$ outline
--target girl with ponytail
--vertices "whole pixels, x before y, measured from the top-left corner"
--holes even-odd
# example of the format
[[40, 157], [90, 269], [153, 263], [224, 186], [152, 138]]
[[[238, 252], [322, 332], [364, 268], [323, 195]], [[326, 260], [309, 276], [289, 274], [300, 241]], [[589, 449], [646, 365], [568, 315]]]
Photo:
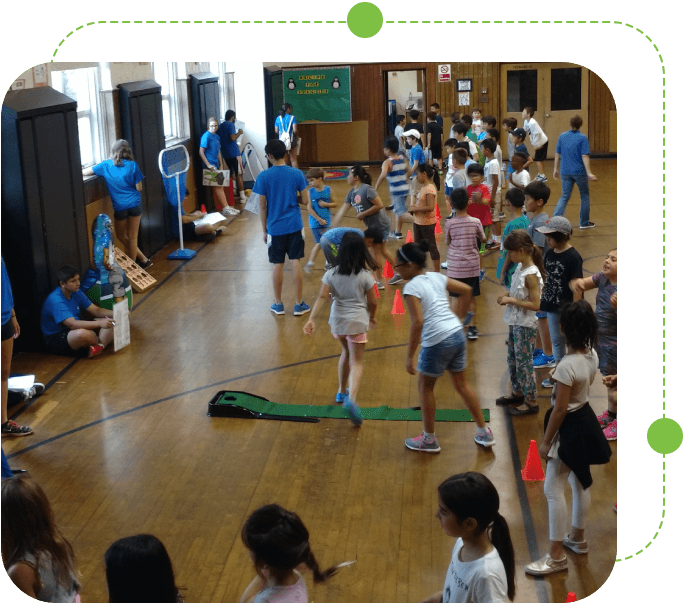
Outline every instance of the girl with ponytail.
[[249, 552], [257, 573], [255, 578], [243, 593], [240, 602], [309, 602], [305, 581], [296, 568], [303, 564], [312, 571], [316, 583], [324, 581], [336, 573], [341, 564], [321, 571], [309, 544], [309, 533], [297, 514], [289, 511], [276, 504], [271, 504], [259, 508], [251, 514], [242, 529], [242, 539]]
[[438, 488], [438, 509], [436, 515], [445, 533], [457, 539], [453, 551], [443, 590], [432, 595], [423, 602], [504, 602], [515, 598], [515, 557], [507, 522], [499, 512], [499, 498], [497, 490], [488, 478], [477, 472], [467, 472], [447, 478]]

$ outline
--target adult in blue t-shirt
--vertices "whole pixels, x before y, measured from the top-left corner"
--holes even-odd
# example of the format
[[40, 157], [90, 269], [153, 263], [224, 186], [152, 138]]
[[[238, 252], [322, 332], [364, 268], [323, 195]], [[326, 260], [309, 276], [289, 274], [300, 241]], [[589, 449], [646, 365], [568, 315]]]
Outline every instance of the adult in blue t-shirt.
[[111, 198], [114, 210], [114, 221], [117, 238], [124, 245], [126, 252], [131, 259], [139, 264], [140, 268], [147, 269], [153, 264], [137, 246], [139, 228], [141, 219], [142, 209], [141, 197], [143, 174], [134, 159], [129, 143], [122, 139], [116, 141], [112, 147], [111, 158], [84, 170], [82, 175], [87, 176], [97, 175], [103, 177]]
[[[70, 266], [65, 266], [57, 271], [58, 287], [49, 294], [43, 306], [41, 314], [41, 329], [48, 352], [58, 355], [73, 356], [84, 353], [89, 357], [98, 356], [113, 339], [113, 311], [101, 308], [88, 299], [80, 289], [80, 278], [77, 270]], [[83, 320], [80, 313], [85, 310], [94, 317], [94, 320]]]
[[286, 254], [291, 259], [296, 292], [295, 316], [303, 315], [311, 310], [302, 299], [302, 268], [299, 260], [304, 256], [303, 222], [297, 194], [301, 192], [301, 203], [307, 208], [309, 201], [307, 182], [301, 171], [285, 165], [286, 146], [281, 140], [273, 139], [267, 143], [265, 150], [272, 167], [259, 174], [254, 185], [253, 192], [258, 195], [264, 242], [268, 244], [269, 262], [274, 265], [273, 282], [275, 301], [270, 310], [278, 315], [284, 314], [284, 306], [281, 298], [284, 260]]
[[[213, 117], [209, 117], [207, 125], [207, 130], [202, 136], [200, 142], [199, 154], [204, 166], [209, 170], [213, 172], [220, 170], [225, 170], [224, 160], [221, 151], [221, 139], [217, 133], [219, 128], [218, 120]], [[224, 186], [214, 186], [210, 186], [215, 204], [218, 199], [222, 214], [227, 216], [240, 214], [240, 211], [229, 205], [226, 195]], [[220, 174], [218, 176], [222, 179], [224, 175]], [[222, 181], [216, 180], [220, 185]]]
[[225, 121], [220, 124], [217, 132], [221, 142], [221, 153], [227, 166], [230, 171], [231, 175], [237, 182], [240, 199], [246, 201], [243, 182], [241, 166], [239, 159], [240, 152], [237, 140], [243, 133], [243, 129], [235, 130], [236, 113], [232, 109], [225, 112]]
[[577, 184], [580, 194], [581, 201], [580, 214], [580, 229], [588, 229], [596, 226], [589, 220], [590, 213], [589, 181], [597, 180], [595, 175], [591, 174], [589, 157], [590, 151], [588, 138], [580, 132], [583, 121], [580, 115], [575, 115], [570, 121], [571, 130], [561, 134], [558, 140], [556, 148], [553, 177], [557, 180], [560, 173], [562, 184], [562, 194], [556, 205], [553, 216], [563, 216], [575, 183]]
[[289, 151], [290, 165], [295, 168], [298, 168], [297, 156], [301, 145], [301, 140], [297, 128], [297, 122], [296, 118], [292, 113], [292, 106], [288, 103], [284, 103], [275, 121], [275, 132], [278, 137], [285, 132], [289, 134], [291, 145]]

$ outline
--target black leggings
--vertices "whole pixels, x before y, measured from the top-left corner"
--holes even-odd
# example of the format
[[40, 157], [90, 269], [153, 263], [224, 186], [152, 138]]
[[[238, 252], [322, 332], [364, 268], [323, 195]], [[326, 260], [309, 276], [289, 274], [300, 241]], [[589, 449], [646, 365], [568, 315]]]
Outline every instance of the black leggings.
[[440, 254], [436, 244], [435, 231], [436, 224], [426, 225], [419, 225], [415, 223], [413, 224], [414, 231], [414, 241], [419, 244], [423, 240], [429, 241], [429, 252], [432, 260], [440, 260]]

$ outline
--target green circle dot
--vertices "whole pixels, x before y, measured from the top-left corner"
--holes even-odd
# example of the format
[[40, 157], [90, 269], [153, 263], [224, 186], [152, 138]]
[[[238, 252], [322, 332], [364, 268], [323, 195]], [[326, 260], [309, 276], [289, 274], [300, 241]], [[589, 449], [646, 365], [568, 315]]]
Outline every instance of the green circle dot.
[[350, 10], [347, 16], [347, 25], [351, 32], [358, 37], [363, 38], [369, 38], [374, 36], [381, 30], [383, 23], [383, 18], [382, 13], [377, 6], [369, 2], [362, 2], [353, 6]]
[[681, 446], [684, 436], [682, 428], [676, 421], [668, 418], [660, 418], [652, 423], [649, 428], [647, 434], [648, 443], [653, 450], [661, 454], [669, 454], [674, 452]]

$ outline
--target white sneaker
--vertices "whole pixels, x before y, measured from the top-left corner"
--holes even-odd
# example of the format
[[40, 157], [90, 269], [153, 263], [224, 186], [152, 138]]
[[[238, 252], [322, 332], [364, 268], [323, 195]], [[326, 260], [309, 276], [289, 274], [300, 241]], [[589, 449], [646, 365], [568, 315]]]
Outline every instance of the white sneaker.
[[447, 262], [442, 262], [444, 263], [441, 263], [440, 267], [443, 269], [447, 269], [448, 267]]
[[221, 214], [225, 216], [229, 216], [233, 215], [231, 211], [230, 206], [227, 206], [221, 210]]
[[239, 192], [239, 197], [242, 202], [246, 202], [247, 200], [247, 198], [243, 190]]
[[304, 272], [311, 275], [314, 264], [315, 263], [309, 262], [307, 262], [303, 268]]

